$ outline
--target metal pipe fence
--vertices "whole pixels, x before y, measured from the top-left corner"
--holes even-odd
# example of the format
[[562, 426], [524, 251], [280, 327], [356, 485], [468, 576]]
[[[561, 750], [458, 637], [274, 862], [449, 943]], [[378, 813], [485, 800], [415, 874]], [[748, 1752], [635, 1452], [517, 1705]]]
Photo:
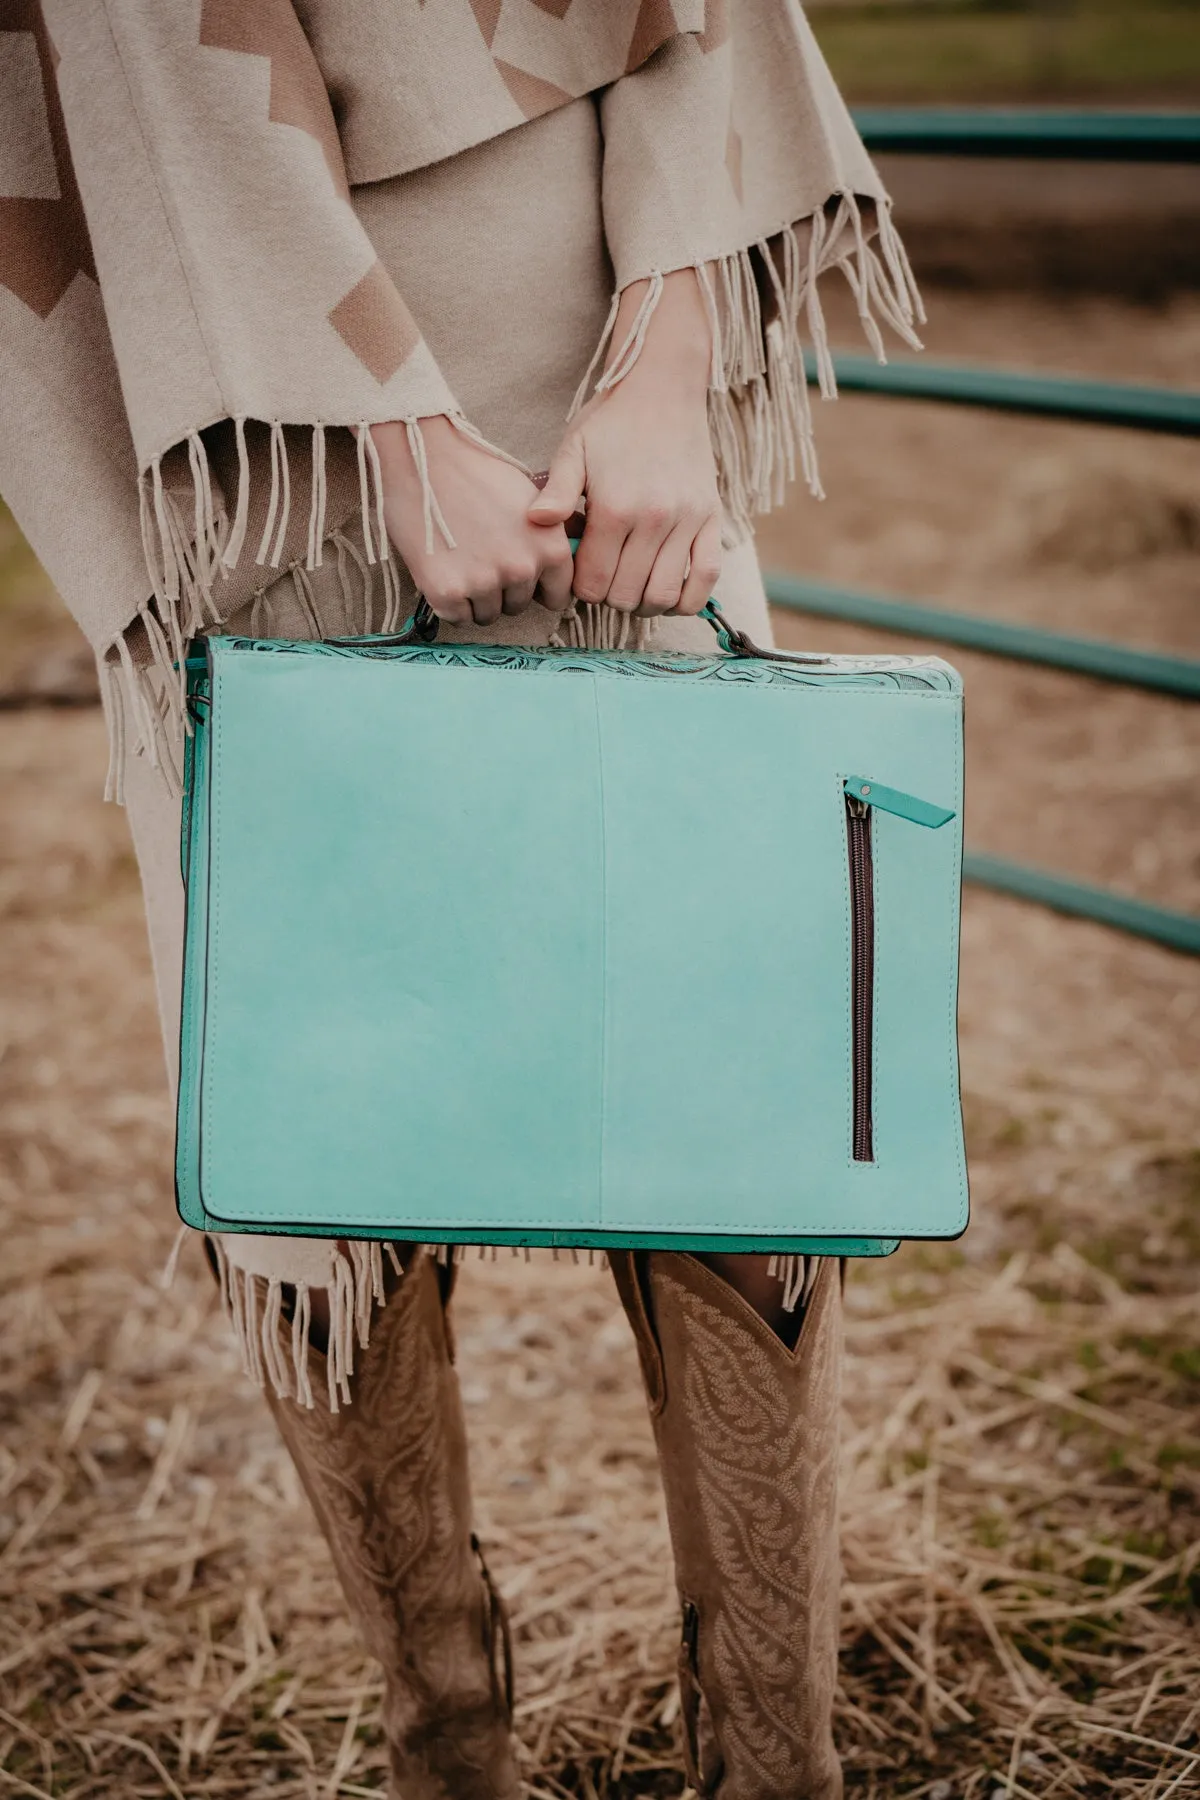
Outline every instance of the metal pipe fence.
[[1111, 112], [1069, 109], [1008, 109], [875, 107], [856, 109], [854, 117], [869, 148], [876, 152], [946, 154], [959, 156], [1186, 163], [1200, 161], [1200, 115], [1184, 112]]
[[[873, 108], [855, 111], [856, 120], [870, 149], [960, 155], [1174, 162], [1200, 162], [1200, 114]], [[766, 575], [770, 602], [792, 610], [869, 625], [1191, 700], [1200, 699], [1200, 661], [890, 597], [866, 594], [781, 574]], [[841, 354], [833, 358], [840, 388], [904, 399], [934, 401], [1183, 436], [1200, 436], [1200, 393], [903, 358], [881, 366], [865, 355]], [[969, 848], [964, 856], [964, 879], [1164, 944], [1187, 954], [1200, 955], [1200, 918]]]

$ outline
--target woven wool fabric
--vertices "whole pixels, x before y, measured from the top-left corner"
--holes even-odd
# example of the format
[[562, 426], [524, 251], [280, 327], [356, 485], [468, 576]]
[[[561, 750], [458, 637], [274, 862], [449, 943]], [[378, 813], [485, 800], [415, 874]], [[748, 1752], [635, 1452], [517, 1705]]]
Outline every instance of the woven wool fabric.
[[[0, 488], [101, 658], [114, 741], [113, 783], [121, 791], [126, 735], [173, 779], [180, 732], [178, 653], [187, 635], [224, 622], [283, 568], [319, 566], [329, 536], [358, 514], [367, 566], [379, 565], [381, 622], [396, 620], [400, 582], [382, 531], [370, 423], [445, 415], [471, 437], [480, 425], [432, 346], [433, 319], [421, 316], [419, 269], [397, 266], [377, 240], [381, 191], [419, 170], [442, 167], [450, 191], [475, 152], [591, 96], [603, 124], [596, 168], [551, 169], [542, 185], [506, 196], [519, 209], [566, 201], [602, 209], [610, 313], [574, 351], [579, 402], [599, 367], [621, 289], [647, 281], [639, 326], [655, 307], [664, 272], [695, 267], [712, 323], [711, 417], [723, 498], [733, 533], [777, 499], [796, 466], [818, 487], [800, 336], [812, 338], [826, 393], [834, 391], [816, 283], [836, 265], [854, 286], [867, 335], [879, 349], [878, 317], [909, 339], [919, 306], [883, 189], [795, 0], [256, 0], [0, 0]], [[495, 449], [522, 461], [500, 423]], [[611, 384], [630, 360], [618, 355], [598, 385]], [[474, 221], [479, 234], [492, 228], [490, 205]], [[474, 280], [469, 253], [457, 278]]]

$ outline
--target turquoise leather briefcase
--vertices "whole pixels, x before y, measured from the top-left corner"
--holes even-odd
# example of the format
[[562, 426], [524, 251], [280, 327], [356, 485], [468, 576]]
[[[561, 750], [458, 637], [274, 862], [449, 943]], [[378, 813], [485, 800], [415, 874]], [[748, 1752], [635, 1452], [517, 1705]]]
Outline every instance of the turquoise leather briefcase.
[[182, 843], [187, 906], [176, 1189], [182, 1218], [201, 1229], [499, 1244], [626, 1245], [884, 1254], [902, 1237], [955, 1237], [968, 1218], [955, 1039], [962, 798], [962, 695], [957, 673], [932, 657], [795, 657], [759, 651], [711, 610], [725, 653], [713, 657], [438, 645], [424, 608], [403, 638], [317, 643], [209, 637], [188, 662], [191, 716]]

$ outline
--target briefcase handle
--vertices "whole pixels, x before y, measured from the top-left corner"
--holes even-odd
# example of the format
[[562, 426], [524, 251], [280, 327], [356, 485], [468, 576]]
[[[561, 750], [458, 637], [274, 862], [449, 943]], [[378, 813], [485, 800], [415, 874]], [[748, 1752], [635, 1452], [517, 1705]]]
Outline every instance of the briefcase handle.
[[[747, 633], [732, 625], [714, 599], [710, 599], [696, 616], [710, 625], [716, 634], [721, 648], [731, 655], [769, 661], [814, 666], [830, 665], [832, 659], [827, 656], [815, 656], [764, 648], [752, 640]], [[424, 597], [420, 597], [414, 612], [399, 633], [386, 637], [377, 637], [370, 640], [375, 646], [398, 647], [417, 644], [430, 645], [436, 640], [440, 622]], [[353, 644], [357, 640], [328, 640], [333, 643]]]
[[[831, 658], [768, 650], [758, 645], [743, 631], [735, 627], [728, 621], [714, 598], [710, 599], [697, 615], [713, 628], [721, 648], [729, 654], [766, 660], [819, 666], [830, 662]], [[375, 638], [371, 641], [379, 647], [399, 647], [415, 644], [430, 645], [436, 640], [440, 622], [424, 597], [419, 595], [415, 610], [398, 634]], [[586, 522], [584, 512], [578, 511], [567, 521], [566, 528], [573, 554], [578, 547]], [[541, 471], [532, 477], [539, 490], [546, 484], [549, 472]], [[327, 640], [337, 645], [355, 640]]]

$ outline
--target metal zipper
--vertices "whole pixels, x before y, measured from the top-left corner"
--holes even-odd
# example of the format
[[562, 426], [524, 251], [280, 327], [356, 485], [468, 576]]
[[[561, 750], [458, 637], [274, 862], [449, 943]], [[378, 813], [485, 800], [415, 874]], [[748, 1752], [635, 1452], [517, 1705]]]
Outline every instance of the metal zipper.
[[847, 792], [845, 798], [849, 866], [851, 935], [852, 1122], [852, 1157], [857, 1162], [873, 1162], [873, 1043], [875, 918], [870, 806]]
[[927, 829], [937, 830], [955, 818], [955, 811], [863, 776], [850, 775], [843, 782], [847, 831], [851, 917], [852, 1125], [852, 1156], [857, 1162], [873, 1162], [873, 1053], [875, 974], [875, 899], [871, 817], [876, 809]]
[[698, 1610], [692, 1601], [684, 1599], [682, 1605], [682, 1632], [677, 1671], [680, 1692], [681, 1714], [689, 1772], [695, 1771], [695, 1780], [699, 1783], [698, 1759], [699, 1751], [699, 1713], [701, 1694], [699, 1679], [698, 1634], [699, 1623]]

